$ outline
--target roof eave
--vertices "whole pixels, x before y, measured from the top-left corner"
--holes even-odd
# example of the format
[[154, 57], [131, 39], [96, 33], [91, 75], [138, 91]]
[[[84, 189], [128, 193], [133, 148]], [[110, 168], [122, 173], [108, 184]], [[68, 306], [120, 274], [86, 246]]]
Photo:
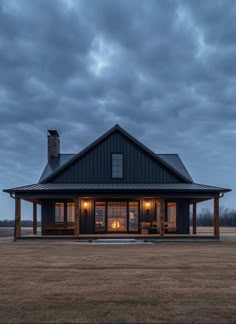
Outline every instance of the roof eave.
[[222, 193], [231, 192], [232, 190], [233, 189], [220, 188], [216, 188], [211, 190], [189, 189], [165, 189], [167, 188], [159, 189], [152, 188], [148, 189], [142, 189], [144, 188], [134, 189], [127, 188], [123, 189], [122, 188], [96, 189], [90, 189], [92, 188], [86, 189], [87, 188], [79, 189], [45, 189], [39, 190], [35, 189], [31, 190], [23, 190], [15, 188], [11, 188], [13, 189], [5, 189], [2, 191], [11, 194], [20, 193], [18, 194], [31, 193], [51, 193], [80, 192], [97, 192], [95, 193], [102, 192], [163, 192], [169, 192], [174, 193], [172, 192], [181, 193], [212, 193], [210, 194], [218, 193]]

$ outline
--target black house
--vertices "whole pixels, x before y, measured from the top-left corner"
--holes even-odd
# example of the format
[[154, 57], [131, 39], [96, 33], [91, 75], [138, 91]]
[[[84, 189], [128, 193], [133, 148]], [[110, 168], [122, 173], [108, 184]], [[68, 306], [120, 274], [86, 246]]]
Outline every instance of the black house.
[[167, 234], [190, 234], [190, 206], [193, 205], [193, 234], [196, 234], [196, 204], [210, 199], [214, 199], [214, 235], [219, 238], [219, 200], [228, 189], [194, 183], [191, 177], [180, 158], [177, 154], [156, 154], [118, 125], [116, 125], [84, 149], [79, 154], [61, 154], [59, 134], [56, 130], [48, 130], [48, 162], [38, 183], [30, 185], [3, 190], [15, 198], [16, 237], [21, 237], [21, 199], [33, 202], [33, 233], [36, 234], [37, 211], [37, 204], [41, 204], [42, 235], [73, 235], [77, 237], [84, 234], [96, 235], [129, 233], [134, 235], [158, 235], [163, 236]]

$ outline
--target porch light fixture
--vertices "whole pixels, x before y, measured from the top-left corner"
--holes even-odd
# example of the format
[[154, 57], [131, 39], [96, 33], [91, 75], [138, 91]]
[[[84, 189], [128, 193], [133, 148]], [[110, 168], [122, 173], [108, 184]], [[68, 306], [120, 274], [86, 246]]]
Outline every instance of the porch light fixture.
[[88, 205], [88, 201], [86, 200], [85, 199], [83, 206], [84, 204], [84, 208], [87, 209]]
[[145, 203], [146, 215], [145, 214], [146, 221], [149, 221], [150, 219], [150, 205], [151, 207], [150, 201], [146, 201]]
[[145, 205], [146, 209], [149, 209], [150, 207], [150, 202], [148, 201], [144, 203], [146, 204]]

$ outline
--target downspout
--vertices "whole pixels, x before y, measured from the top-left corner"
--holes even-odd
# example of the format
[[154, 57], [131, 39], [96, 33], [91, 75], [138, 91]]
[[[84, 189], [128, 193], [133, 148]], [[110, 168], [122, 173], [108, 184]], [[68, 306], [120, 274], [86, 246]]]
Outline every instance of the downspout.
[[[219, 199], [224, 197], [224, 192], [220, 192], [219, 195]], [[219, 224], [220, 224], [220, 215], [219, 216]], [[220, 211], [218, 212], [220, 213]], [[219, 226], [220, 226], [220, 225], [219, 225]]]

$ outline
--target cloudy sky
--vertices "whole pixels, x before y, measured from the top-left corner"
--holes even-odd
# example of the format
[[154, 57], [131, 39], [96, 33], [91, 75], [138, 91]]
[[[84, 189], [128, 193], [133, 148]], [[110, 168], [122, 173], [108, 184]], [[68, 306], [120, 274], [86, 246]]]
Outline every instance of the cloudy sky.
[[[38, 180], [47, 160], [47, 129], [58, 129], [61, 136], [61, 152], [66, 153], [76, 153], [112, 126], [118, 123], [157, 153], [179, 153], [195, 182], [231, 188], [236, 191], [236, 9], [236, 1], [204, 0], [172, 1], [94, 0], [0, 0], [0, 189], [34, 183]], [[0, 218], [14, 218], [14, 201], [5, 193], [0, 192]], [[233, 192], [226, 195], [220, 204], [232, 208], [236, 208]], [[24, 218], [29, 216], [26, 206]]]

